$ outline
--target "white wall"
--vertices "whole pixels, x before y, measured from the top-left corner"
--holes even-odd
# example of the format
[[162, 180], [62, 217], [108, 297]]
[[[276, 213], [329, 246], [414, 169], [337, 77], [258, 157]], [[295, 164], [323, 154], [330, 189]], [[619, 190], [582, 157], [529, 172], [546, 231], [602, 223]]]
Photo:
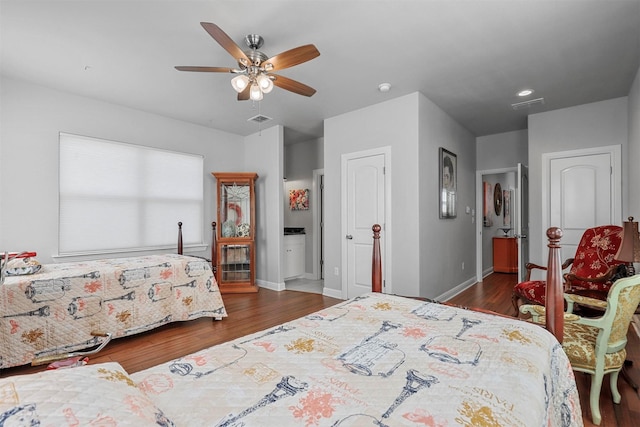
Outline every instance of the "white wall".
[[[618, 145], [622, 146], [622, 182], [628, 183], [628, 166], [636, 167], [637, 163], [628, 163], [628, 97], [614, 99], [536, 114], [529, 116], [529, 168], [530, 244], [530, 262], [546, 265], [546, 230], [542, 230], [543, 215], [542, 208], [542, 153], [548, 153], [605, 146]], [[623, 185], [623, 212], [626, 212], [627, 192]]]
[[283, 197], [283, 139], [284, 131], [282, 126], [275, 126], [245, 138], [245, 151], [244, 170], [250, 172], [256, 172], [259, 176], [256, 182], [256, 282], [261, 286], [277, 290], [284, 290], [284, 283], [282, 279], [283, 229], [283, 213], [281, 201]]
[[415, 93], [324, 120], [325, 217], [325, 292], [340, 294], [342, 288], [341, 277], [333, 274], [336, 266], [342, 274], [344, 267], [341, 263], [343, 243], [341, 209], [341, 158], [343, 154], [391, 146], [392, 172], [391, 190], [394, 200], [392, 209], [393, 231], [393, 277], [387, 277], [388, 285], [393, 287], [393, 292], [406, 295], [417, 295], [419, 281], [418, 260], [418, 199], [414, 196], [418, 195], [418, 104], [419, 94]]
[[516, 167], [518, 163], [528, 165], [528, 130], [522, 130], [484, 136], [476, 138], [476, 157], [477, 163], [475, 168], [479, 171]]
[[[30, 250], [37, 251], [40, 262], [51, 263], [58, 250], [58, 133], [62, 131], [77, 134], [189, 153], [204, 155], [204, 174], [205, 208], [204, 217], [205, 243], [211, 240], [210, 222], [216, 220], [215, 181], [209, 172], [221, 170], [241, 170], [244, 166], [244, 140], [239, 136], [127, 108], [53, 90], [4, 77], [0, 82], [1, 140], [2, 151], [0, 159], [0, 198], [2, 202], [0, 229], [0, 249], [13, 251]], [[208, 256], [211, 252], [207, 249], [196, 255]]]
[[[419, 198], [419, 226], [417, 230], [413, 227], [414, 221], [396, 223], [394, 234], [399, 227], [408, 235], [417, 233], [419, 237], [419, 249], [417, 260], [410, 256], [410, 262], [416, 262], [419, 267], [419, 295], [430, 298], [446, 299], [465, 287], [475, 283], [475, 224], [472, 219], [471, 210], [475, 204], [475, 178], [476, 164], [475, 137], [427, 98], [419, 93], [419, 122], [417, 192], [412, 186], [400, 196], [395, 195], [394, 203], [400, 211], [415, 198]], [[457, 217], [453, 219], [439, 219], [439, 146], [457, 154]], [[396, 240], [397, 233], [393, 239], [398, 251], [394, 251], [394, 259], [409, 255], [403, 248], [404, 244], [403, 240]], [[399, 164], [403, 167], [410, 163], [413, 153], [411, 150]], [[397, 176], [394, 169], [394, 184], [398, 186], [407, 185], [404, 181], [396, 183]], [[415, 265], [406, 265], [402, 267], [415, 269]], [[394, 263], [394, 274], [397, 267]], [[469, 214], [465, 211], [469, 206]]]
[[[391, 147], [391, 220], [386, 224], [392, 235], [390, 248], [392, 265], [391, 277], [385, 277], [392, 293], [413, 296], [436, 297], [473, 278], [475, 269], [475, 235], [471, 217], [465, 213], [464, 207], [475, 204], [475, 138], [419, 92], [415, 93], [325, 120], [325, 272], [325, 289], [341, 290], [340, 277], [331, 274], [336, 266], [341, 273], [342, 224], [340, 200], [341, 182], [341, 154], [383, 147]], [[438, 149], [441, 145], [458, 155], [458, 191], [459, 209], [457, 219], [440, 220], [438, 214]], [[463, 261], [466, 266], [464, 271], [460, 268]]]
[[623, 183], [627, 182], [628, 198], [627, 209], [622, 211], [625, 221], [628, 216], [634, 216], [636, 221], [640, 220], [640, 122], [640, 68], [639, 68], [628, 97], [628, 127], [629, 125], [628, 136], [629, 141], [628, 150], [628, 175], [626, 181], [623, 177]]

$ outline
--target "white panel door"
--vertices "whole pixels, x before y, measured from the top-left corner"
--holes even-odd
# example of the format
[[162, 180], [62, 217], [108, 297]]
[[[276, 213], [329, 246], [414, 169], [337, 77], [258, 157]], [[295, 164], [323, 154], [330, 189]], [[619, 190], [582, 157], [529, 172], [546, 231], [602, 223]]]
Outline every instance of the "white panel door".
[[[373, 248], [372, 227], [375, 224], [385, 225], [385, 154], [376, 154], [367, 156], [348, 159], [346, 169], [346, 188], [347, 204], [346, 223], [347, 261], [344, 267], [347, 279], [347, 297], [352, 298], [371, 291], [372, 278], [372, 252]], [[381, 246], [383, 265], [385, 260], [384, 245], [381, 240]]]
[[563, 230], [563, 236], [561, 242], [563, 260], [573, 256], [582, 235], [586, 229], [599, 225], [615, 224], [619, 223], [614, 214], [620, 210], [615, 209], [616, 199], [614, 192], [617, 186], [613, 182], [614, 159], [610, 152], [599, 153], [551, 158], [549, 162], [549, 227], [557, 226]]

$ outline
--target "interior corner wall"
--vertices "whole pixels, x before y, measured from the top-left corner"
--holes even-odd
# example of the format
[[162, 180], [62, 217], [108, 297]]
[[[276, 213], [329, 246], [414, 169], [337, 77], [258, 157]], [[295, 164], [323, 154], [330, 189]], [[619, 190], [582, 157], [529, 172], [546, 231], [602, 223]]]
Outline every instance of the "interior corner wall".
[[640, 168], [637, 166], [640, 165], [640, 68], [639, 68], [628, 96], [628, 106], [629, 110], [628, 119], [629, 120], [628, 127], [629, 128], [628, 135], [628, 158], [627, 179], [622, 180], [627, 183], [628, 204], [623, 216], [625, 220], [629, 216], [634, 216], [636, 221], [640, 219]]
[[278, 125], [245, 137], [244, 171], [251, 172], [256, 172], [259, 176], [255, 184], [256, 210], [256, 230], [255, 243], [256, 265], [256, 281], [261, 286], [279, 290], [284, 289], [283, 273], [283, 209], [281, 201], [283, 197], [283, 149], [284, 131], [282, 126]]
[[[414, 93], [327, 119], [324, 124], [324, 145], [325, 197], [324, 213], [325, 245], [325, 292], [342, 293], [341, 275], [346, 267], [342, 263], [343, 238], [342, 231], [341, 184], [342, 180], [341, 171], [342, 155], [376, 148], [391, 147], [391, 221], [392, 237], [391, 241], [392, 277], [384, 277], [394, 294], [418, 295], [419, 274], [418, 239], [419, 220], [418, 215], [418, 93]], [[334, 268], [338, 268], [339, 275], [334, 274]]]
[[[244, 150], [242, 137], [224, 132], [152, 114], [3, 77], [0, 81], [0, 138], [2, 142], [2, 155], [0, 159], [0, 198], [2, 202], [2, 220], [0, 224], [1, 250], [19, 251], [24, 250], [36, 251], [40, 262], [51, 263], [58, 250], [58, 132], [65, 132], [204, 156], [204, 239], [207, 244], [211, 241], [211, 222], [215, 220], [215, 180], [209, 172], [220, 170], [237, 170], [243, 167]], [[209, 250], [196, 254], [210, 256]]]
[[[313, 240], [314, 233], [313, 212], [315, 208], [312, 204], [315, 199], [313, 184], [313, 170], [323, 169], [323, 138], [319, 138], [301, 142], [285, 145], [285, 165], [284, 172], [287, 179], [284, 183], [284, 192], [282, 201], [284, 214], [284, 227], [301, 227], [305, 229], [305, 272], [309, 274], [314, 272], [313, 259], [313, 247], [316, 243]], [[289, 191], [296, 189], [309, 189], [310, 205], [309, 210], [291, 210], [289, 204]]]
[[[446, 297], [452, 290], [475, 283], [475, 265], [476, 259], [475, 224], [471, 211], [475, 205], [475, 182], [476, 160], [475, 137], [427, 98], [420, 94], [419, 99], [419, 152], [418, 179], [419, 219], [418, 229], [410, 232], [417, 232], [419, 236], [419, 266], [420, 284], [419, 295], [428, 298]], [[457, 217], [450, 219], [439, 219], [439, 147], [443, 147], [457, 155]], [[412, 192], [407, 192], [403, 196], [409, 198], [416, 197]], [[398, 200], [399, 205], [403, 206], [402, 200]], [[403, 242], [397, 242], [400, 249]], [[408, 226], [409, 231], [414, 227]]]
[[526, 165], [528, 164], [528, 130], [520, 130], [478, 137], [476, 139], [476, 170], [481, 171], [514, 167], [519, 163]]
[[542, 230], [543, 219], [542, 204], [542, 154], [589, 148], [617, 145], [622, 146], [623, 190], [623, 212], [625, 212], [625, 188], [628, 174], [624, 172], [632, 165], [628, 159], [628, 97], [623, 97], [542, 113], [529, 115], [529, 147], [528, 151], [529, 169], [529, 207], [530, 227], [529, 231], [530, 243], [530, 262], [546, 265], [547, 243], [545, 235], [546, 230]]

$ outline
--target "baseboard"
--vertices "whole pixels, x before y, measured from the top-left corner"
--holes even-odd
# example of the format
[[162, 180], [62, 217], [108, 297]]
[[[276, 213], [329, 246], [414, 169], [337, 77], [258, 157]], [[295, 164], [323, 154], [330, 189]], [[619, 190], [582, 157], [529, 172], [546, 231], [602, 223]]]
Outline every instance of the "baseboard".
[[342, 290], [331, 289], [326, 287], [323, 287], [323, 293], [321, 293], [325, 296], [342, 300], [343, 299], [342, 294]]
[[271, 282], [260, 280], [256, 280], [256, 284], [260, 287], [276, 291], [283, 291], [286, 289], [285, 284], [284, 282], [279, 283]]
[[436, 301], [446, 301], [452, 298], [472, 286], [476, 283], [475, 278], [471, 278], [466, 281], [444, 293], [435, 298]]

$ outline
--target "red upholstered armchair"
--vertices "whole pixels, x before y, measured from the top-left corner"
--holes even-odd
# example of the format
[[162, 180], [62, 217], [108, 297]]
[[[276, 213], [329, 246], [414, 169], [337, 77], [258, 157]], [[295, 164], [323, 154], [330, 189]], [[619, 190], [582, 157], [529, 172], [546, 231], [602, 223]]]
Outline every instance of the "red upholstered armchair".
[[[586, 229], [577, 248], [574, 258], [567, 259], [562, 266], [563, 270], [571, 265], [570, 271], [564, 274], [565, 292], [584, 294], [597, 298], [601, 294], [601, 299], [605, 299], [609, 289], [617, 275], [620, 265], [625, 263], [614, 259], [622, 240], [622, 227], [613, 225], [607, 225]], [[546, 270], [546, 267], [527, 262], [525, 281], [518, 284], [513, 288], [512, 301], [517, 313], [518, 311], [518, 300], [545, 305], [546, 282], [542, 280], [531, 280], [531, 272], [535, 269]]]

